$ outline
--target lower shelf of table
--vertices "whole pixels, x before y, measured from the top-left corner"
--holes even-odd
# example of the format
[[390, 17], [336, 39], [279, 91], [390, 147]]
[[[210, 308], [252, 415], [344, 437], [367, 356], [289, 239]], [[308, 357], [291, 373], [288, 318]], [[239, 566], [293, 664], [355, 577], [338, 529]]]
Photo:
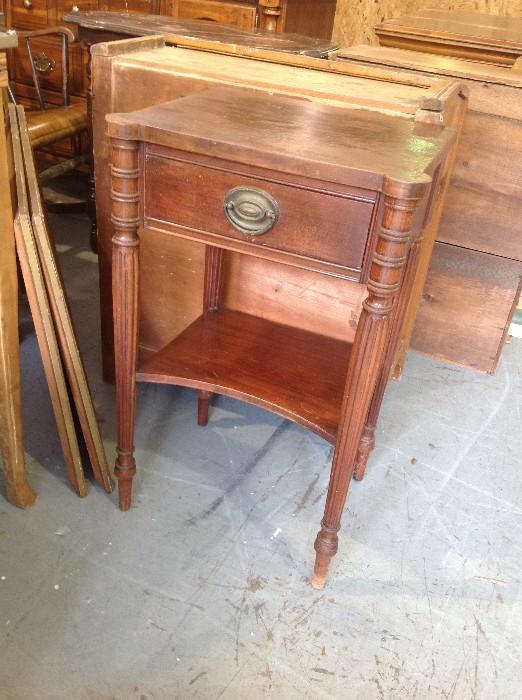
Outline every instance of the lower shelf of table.
[[137, 381], [179, 385], [213, 392], [244, 400], [276, 413], [308, 428], [331, 442], [335, 441], [341, 410], [342, 397], [351, 347], [349, 343], [330, 338], [235, 311], [221, 310], [202, 315], [164, 348], [144, 360], [137, 372]]

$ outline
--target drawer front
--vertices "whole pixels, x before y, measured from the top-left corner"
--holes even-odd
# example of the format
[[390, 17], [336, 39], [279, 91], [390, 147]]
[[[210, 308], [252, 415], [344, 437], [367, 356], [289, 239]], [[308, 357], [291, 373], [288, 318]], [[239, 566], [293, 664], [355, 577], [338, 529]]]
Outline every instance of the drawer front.
[[[40, 85], [43, 90], [61, 92], [63, 75], [61, 39], [53, 37], [52, 38], [32, 39], [31, 44], [34, 59], [39, 59], [40, 71], [37, 71]], [[88, 59], [88, 53], [85, 47], [78, 43], [69, 45], [69, 89], [71, 95], [85, 96], [87, 89], [86, 67]], [[23, 40], [19, 47], [13, 50], [10, 62], [10, 74], [16, 83], [33, 87], [34, 84], [29, 56]]]
[[46, 0], [13, 0], [11, 8], [11, 24], [15, 29], [28, 30], [43, 28], [55, 24], [55, 18], [54, 5]]
[[217, 2], [210, 0], [179, 0], [173, 5], [178, 7], [176, 14], [179, 18], [209, 20], [224, 24], [235, 26], [242, 29], [253, 30], [256, 25], [257, 10], [255, 6], [240, 3], [222, 2]]
[[[32, 39], [31, 45], [35, 61], [38, 61], [40, 68], [37, 72], [41, 88], [59, 91], [61, 90], [62, 80], [62, 72], [61, 43], [59, 39], [49, 38], [47, 39]], [[13, 50], [14, 59], [12, 63], [15, 81], [30, 86], [34, 85], [29, 55], [24, 42], [22, 41], [17, 49]]]
[[[160, 227], [162, 222], [240, 242], [248, 247], [254, 246], [272, 251], [279, 251], [352, 270], [359, 274], [363, 268], [371, 226], [374, 201], [367, 197], [321, 191], [298, 186], [265, 180], [261, 177], [247, 176], [203, 165], [149, 153], [145, 160], [144, 220], [146, 226]], [[270, 230], [259, 235], [250, 235], [239, 230], [227, 219], [224, 208], [225, 196], [236, 187], [257, 188], [270, 195], [279, 206], [279, 218]]]

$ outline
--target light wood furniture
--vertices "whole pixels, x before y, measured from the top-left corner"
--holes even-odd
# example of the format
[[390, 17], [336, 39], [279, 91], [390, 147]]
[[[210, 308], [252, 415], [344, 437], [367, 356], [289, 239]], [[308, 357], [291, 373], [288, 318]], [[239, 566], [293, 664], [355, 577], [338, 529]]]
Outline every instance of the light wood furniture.
[[382, 46], [406, 49], [426, 53], [448, 56], [509, 66], [513, 65], [522, 54], [522, 20], [510, 17], [442, 9], [424, 9], [397, 19], [385, 20], [374, 28]]
[[[183, 385], [203, 391], [198, 412], [199, 423], [205, 422], [209, 391], [228, 395], [262, 406], [313, 430], [335, 446], [325, 513], [315, 542], [316, 560], [312, 586], [323, 588], [331, 558], [336, 552], [340, 521], [365, 421], [381, 377], [388, 377], [386, 358], [397, 337], [415, 277], [420, 242], [441, 186], [439, 176], [450, 154], [456, 131], [440, 125], [422, 137], [412, 119], [369, 111], [352, 110], [282, 95], [266, 96], [255, 90], [220, 87], [135, 112], [107, 117], [112, 153], [113, 290], [118, 422], [117, 474], [121, 509], [131, 507], [131, 484], [136, 468], [133, 455], [136, 380]], [[329, 337], [319, 315], [311, 332], [227, 308], [223, 291], [228, 281], [224, 262], [229, 250], [270, 264], [307, 270], [314, 278], [332, 274], [362, 288], [365, 298], [352, 343]], [[138, 249], [147, 247], [146, 230], [166, 241], [173, 238], [198, 242], [205, 250], [203, 301], [198, 318], [159, 350], [138, 362], [139, 277], [144, 290], [159, 274], [158, 266]]]
[[412, 340], [412, 347], [422, 352], [492, 374], [496, 369], [519, 295], [522, 272], [522, 182], [520, 176], [520, 163], [522, 159], [522, 73], [514, 67], [501, 67], [463, 59], [383, 47], [359, 46], [341, 51], [337, 56], [364, 67], [389, 71], [390, 76], [400, 74], [405, 78], [434, 77], [463, 81], [469, 90], [469, 105], [457, 154], [456, 163], [438, 233], [437, 240]]
[[[268, 100], [271, 93], [305, 96], [311, 101], [399, 114], [421, 126], [430, 122], [459, 127], [466, 103], [457, 84], [423, 78], [390, 80], [389, 72], [363, 68], [339, 61], [330, 61], [263, 51], [252, 52], [236, 47], [218, 46], [213, 54], [203, 50], [170, 47], [159, 37], [93, 46], [94, 126], [95, 165], [99, 232], [99, 255], [104, 373], [108, 380], [113, 376], [113, 337], [111, 285], [112, 229], [110, 223], [109, 149], [105, 131], [105, 116], [112, 111], [126, 112], [220, 85], [257, 87]], [[268, 267], [263, 260], [232, 253], [226, 260], [229, 283], [224, 291], [227, 306], [248, 313], [261, 313], [272, 321], [284, 320], [304, 330], [313, 330], [318, 312], [329, 335], [351, 342], [363, 300], [349, 281], [332, 275], [318, 278], [307, 271], [288, 266]], [[204, 247], [195, 242], [157, 237], [152, 231], [146, 233], [149, 253], [164, 265], [164, 271], [142, 291], [141, 310], [140, 351], [144, 354], [157, 351], [188, 323], [199, 316], [203, 291], [200, 283], [204, 266]], [[443, 191], [436, 203], [436, 214], [425, 232], [423, 246], [429, 259], [443, 200]], [[182, 280], [173, 278], [166, 270], [175, 266]], [[416, 299], [420, 297], [423, 282], [419, 279]], [[409, 339], [404, 336], [402, 341], [406, 347]], [[413, 302], [409, 313], [416, 313]]]
[[14, 505], [25, 507], [32, 505], [36, 499], [36, 495], [27, 482], [21, 412], [18, 321], [18, 285], [13, 224], [14, 206], [14, 174], [9, 121], [7, 117], [7, 103], [6, 94], [7, 82], [6, 49], [17, 45], [17, 37], [0, 30], [0, 251], [0, 444], [2, 452], [7, 498]]

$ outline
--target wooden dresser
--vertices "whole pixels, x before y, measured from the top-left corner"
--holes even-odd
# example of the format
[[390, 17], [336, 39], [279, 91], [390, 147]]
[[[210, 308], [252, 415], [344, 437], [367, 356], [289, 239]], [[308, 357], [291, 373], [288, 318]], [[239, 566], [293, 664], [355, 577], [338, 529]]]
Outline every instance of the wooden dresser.
[[520, 176], [522, 156], [522, 72], [513, 67], [501, 66], [439, 55], [373, 46], [357, 46], [340, 52], [339, 57], [364, 67], [386, 70], [395, 77], [398, 70], [404, 78], [429, 77], [452, 78], [464, 82], [469, 89], [469, 108], [464, 124], [454, 170], [412, 341], [412, 347], [425, 353], [490, 373], [495, 372], [519, 295], [522, 272], [522, 181]]
[[422, 52], [510, 66], [522, 55], [522, 20], [516, 18], [451, 10], [424, 9], [397, 19], [386, 20], [374, 28], [381, 46], [399, 48]]
[[[436, 211], [444, 172], [455, 140], [456, 130], [440, 125], [420, 125], [405, 116], [325, 104], [301, 95], [264, 94], [260, 90], [219, 86], [135, 112], [107, 116], [112, 158], [113, 293], [118, 421], [117, 475], [121, 509], [130, 508], [132, 479], [136, 469], [133, 456], [135, 380], [186, 386], [199, 390], [199, 423], [206, 424], [209, 397], [213, 392], [252, 402], [309, 428], [335, 445], [324, 518], [315, 542], [316, 562], [312, 586], [323, 588], [330, 560], [336, 552], [341, 517], [367, 419], [382, 380], [386, 384], [393, 350], [414, 283], [422, 235]], [[266, 270], [288, 268], [305, 271], [316, 284], [333, 276], [350, 284], [344, 288], [343, 303], [365, 299], [350, 342], [329, 335], [328, 321], [310, 304], [314, 319], [313, 331], [296, 328], [292, 309], [284, 305], [278, 323], [266, 318], [262, 307], [249, 314], [227, 306], [225, 290], [234, 274], [224, 260], [230, 253], [263, 261]], [[175, 285], [182, 286], [184, 274], [176, 262], [155, 256], [156, 240], [165, 251], [171, 241], [193, 241], [204, 250], [205, 265], [201, 280], [203, 296], [192, 286], [200, 309], [197, 318], [169, 338], [162, 348], [138, 359], [138, 326], [143, 297], [138, 290], [156, 290], [158, 278], [173, 277]], [[180, 261], [193, 274], [191, 260]], [[162, 304], [161, 292], [153, 301]]]
[[[105, 11], [138, 12], [163, 16], [167, 19], [185, 20], [204, 19], [245, 30], [261, 29], [276, 32], [288, 32], [330, 40], [332, 31], [336, 0], [323, 0], [319, 3], [314, 0], [228, 0], [5, 0], [4, 6], [6, 26], [20, 30], [34, 30], [64, 24], [63, 16], [72, 13], [96, 10]], [[35, 55], [43, 58], [56, 63], [56, 69], [51, 68], [40, 74], [46, 101], [52, 104], [59, 104], [61, 87], [60, 54], [59, 40], [53, 37], [34, 40]], [[22, 47], [11, 53], [9, 68], [10, 79], [14, 82], [15, 92], [25, 105], [36, 106], [36, 99], [28, 57]], [[85, 46], [79, 41], [70, 46], [71, 86], [72, 101], [85, 98], [88, 87], [87, 68], [88, 55]]]

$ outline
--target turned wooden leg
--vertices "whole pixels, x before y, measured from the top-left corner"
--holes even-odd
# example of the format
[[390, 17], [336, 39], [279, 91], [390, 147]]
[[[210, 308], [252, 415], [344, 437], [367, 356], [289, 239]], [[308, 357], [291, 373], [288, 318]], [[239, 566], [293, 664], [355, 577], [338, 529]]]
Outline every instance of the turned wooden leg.
[[404, 268], [401, 289], [401, 293], [398, 297], [391, 313], [390, 330], [383, 363], [370, 405], [358, 448], [353, 476], [355, 480], [361, 481], [364, 476], [368, 459], [375, 446], [375, 432], [385, 392], [392, 370], [403, 323], [407, 312], [411, 292], [414, 284], [419, 261], [419, 255], [423, 238], [422, 229], [420, 229], [412, 242], [412, 247], [406, 264]]
[[115, 472], [119, 485], [119, 505], [121, 510], [128, 510], [131, 505], [132, 480], [136, 471], [134, 456], [134, 430], [136, 393], [135, 384], [138, 332], [138, 261], [139, 241], [137, 233], [138, 221], [138, 148], [136, 142], [112, 139], [112, 221], [114, 229], [113, 244], [113, 286], [114, 332], [118, 439]]
[[411, 221], [417, 204], [426, 190], [427, 183], [406, 184], [386, 179], [384, 189], [384, 210], [368, 281], [368, 296], [364, 302], [350, 358], [336, 445], [333, 459], [324, 515], [315, 543], [316, 556], [312, 585], [316, 589], [324, 588], [331, 559], [336, 553], [338, 546], [338, 532], [359, 445], [365, 422], [383, 363], [389, 337], [390, 319], [396, 295], [402, 289], [403, 269], [407, 261], [411, 238]]

